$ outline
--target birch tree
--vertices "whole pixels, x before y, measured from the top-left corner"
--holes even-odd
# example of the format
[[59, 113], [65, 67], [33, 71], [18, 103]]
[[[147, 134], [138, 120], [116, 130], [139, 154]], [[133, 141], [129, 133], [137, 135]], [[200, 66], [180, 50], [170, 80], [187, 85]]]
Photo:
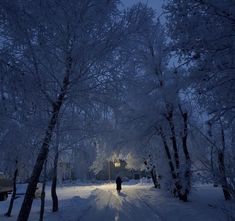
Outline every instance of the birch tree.
[[42, 143], [31, 177], [19, 215], [17, 220], [27, 220], [31, 209], [34, 194], [39, 177], [48, 154], [53, 132], [57, 123], [59, 114], [66, 100], [70, 95], [78, 90], [92, 90], [92, 88], [101, 88], [107, 78], [106, 73], [102, 68], [104, 60], [109, 58], [110, 54], [117, 44], [119, 31], [117, 28], [115, 18], [117, 10], [116, 5], [116, 1], [91, 1], [74, 1], [45, 1], [29, 2], [23, 1], [10, 3], [6, 1], [1, 1], [2, 11], [2, 22], [4, 31], [9, 35], [4, 38], [11, 37], [8, 43], [13, 56], [16, 58], [21, 70], [31, 76], [41, 94], [47, 102], [50, 112], [48, 123]]

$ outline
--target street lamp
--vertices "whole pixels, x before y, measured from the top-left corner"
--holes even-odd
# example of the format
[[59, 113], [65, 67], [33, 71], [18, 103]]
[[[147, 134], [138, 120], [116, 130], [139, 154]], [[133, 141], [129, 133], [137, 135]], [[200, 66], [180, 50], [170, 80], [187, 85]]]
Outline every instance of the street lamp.
[[121, 163], [119, 159], [115, 160], [114, 161], [114, 166], [116, 167], [120, 167], [121, 165]]
[[111, 182], [111, 163], [113, 163], [114, 167], [116, 168], [121, 167], [121, 163], [119, 159], [115, 159], [113, 162], [110, 160], [108, 162], [108, 170], [109, 182]]

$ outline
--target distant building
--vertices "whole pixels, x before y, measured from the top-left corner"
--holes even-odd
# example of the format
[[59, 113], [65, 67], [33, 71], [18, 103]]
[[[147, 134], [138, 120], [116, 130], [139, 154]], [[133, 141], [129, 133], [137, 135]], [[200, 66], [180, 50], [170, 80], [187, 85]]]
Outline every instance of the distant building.
[[119, 177], [119, 175], [125, 179], [125, 178], [130, 179], [139, 179], [146, 176], [145, 172], [144, 171], [129, 169], [126, 168], [127, 163], [123, 160], [117, 160], [116, 162], [108, 161], [106, 161], [103, 169], [96, 175], [96, 179], [101, 180], [115, 180], [118, 175]]

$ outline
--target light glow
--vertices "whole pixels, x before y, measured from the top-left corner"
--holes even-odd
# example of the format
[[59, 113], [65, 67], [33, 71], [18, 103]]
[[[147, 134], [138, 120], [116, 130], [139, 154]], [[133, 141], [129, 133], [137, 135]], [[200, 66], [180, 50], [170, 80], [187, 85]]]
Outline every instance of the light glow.
[[115, 168], [116, 167], [120, 167], [121, 165], [120, 161], [118, 160], [117, 159], [114, 163]]

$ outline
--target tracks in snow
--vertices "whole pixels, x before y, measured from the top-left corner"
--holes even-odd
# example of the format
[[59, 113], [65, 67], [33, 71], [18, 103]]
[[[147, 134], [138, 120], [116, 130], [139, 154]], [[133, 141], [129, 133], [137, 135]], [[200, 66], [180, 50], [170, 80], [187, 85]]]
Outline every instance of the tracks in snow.
[[[85, 217], [90, 213], [91, 213], [93, 209], [97, 210], [96, 206], [98, 203], [99, 200], [101, 200], [97, 197], [90, 205], [81, 212], [81, 214], [77, 219], [77, 221], [81, 221], [87, 218]], [[111, 201], [112, 193], [112, 192], [108, 190], [104, 192], [108, 192], [109, 194], [107, 202], [105, 206], [104, 207], [105, 212], [109, 207], [110, 201]], [[96, 191], [99, 193], [103, 192], [102, 190], [98, 190], [100, 191]], [[99, 196], [99, 194], [96, 195]]]
[[143, 199], [137, 192], [133, 194], [133, 191], [131, 194], [127, 195], [130, 200], [130, 206], [131, 204], [134, 208], [135, 203], [134, 205], [131, 203], [136, 202], [137, 199], [140, 203], [141, 206], [142, 204], [142, 209], [144, 209], [144, 207], [150, 212], [145, 215], [147, 216], [146, 220], [150, 220], [148, 218], [148, 214], [149, 216], [151, 215], [155, 217], [154, 221], [165, 221], [161, 215], [157, 212], [155, 208], [154, 208]]
[[[144, 220], [158, 221], [166, 221], [161, 216], [156, 210], [156, 209], [143, 199], [139, 191], [137, 190], [132, 191], [128, 191], [121, 192], [125, 195], [117, 195], [115, 191], [109, 190], [102, 190], [100, 189], [95, 192], [96, 193], [96, 197], [93, 201], [87, 208], [83, 210], [81, 215], [78, 217], [77, 221], [94, 220], [94, 221], [99, 220], [105, 220], [109, 221], [108, 217], [113, 216], [115, 221], [121, 221], [126, 220], [124, 221], [133, 220], [135, 216], [136, 218], [135, 220], [143, 220], [141, 217], [145, 216]], [[102, 203], [102, 207], [99, 208], [100, 203]]]
[[165, 219], [159, 214], [160, 213], [156, 211], [156, 209], [151, 206], [144, 200], [143, 201], [143, 197], [142, 199], [139, 194], [136, 193], [136, 197], [147, 207], [151, 210], [154, 215], [160, 220], [158, 221], [165, 221]]

